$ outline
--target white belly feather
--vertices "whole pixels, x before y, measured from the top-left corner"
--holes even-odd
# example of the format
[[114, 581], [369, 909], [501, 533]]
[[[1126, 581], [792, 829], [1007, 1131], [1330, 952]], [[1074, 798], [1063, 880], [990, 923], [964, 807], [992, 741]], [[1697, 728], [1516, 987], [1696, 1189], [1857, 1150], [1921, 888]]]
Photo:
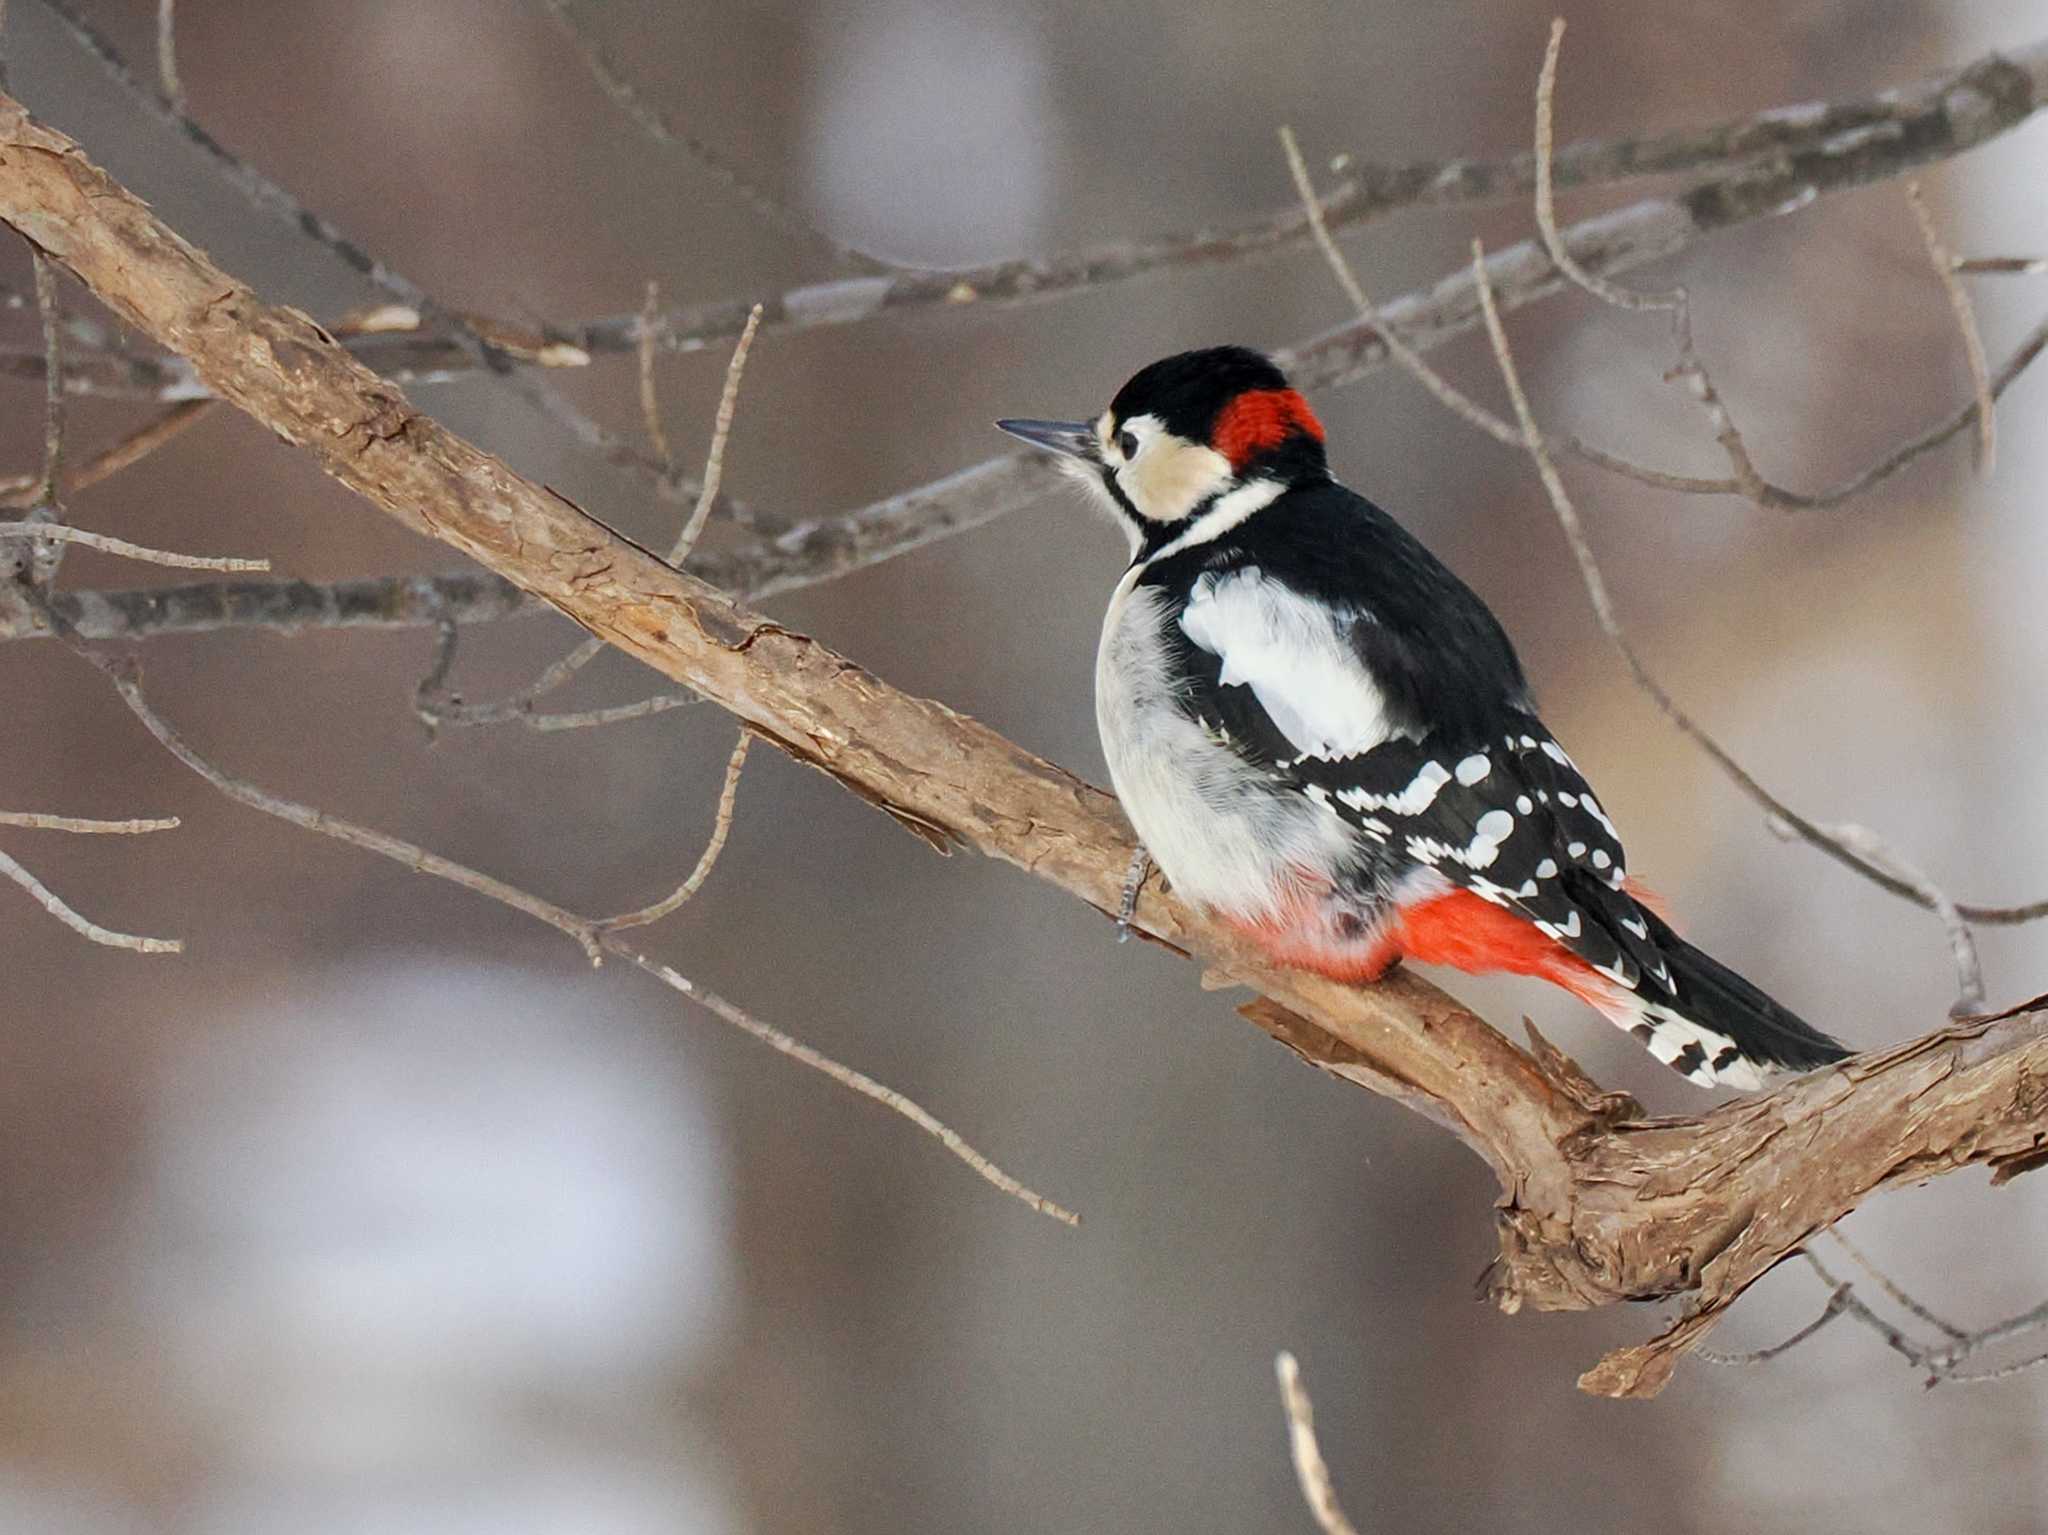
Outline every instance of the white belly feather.
[[1169, 653], [1162, 637], [1169, 599], [1155, 588], [1137, 588], [1135, 570], [1120, 583], [1106, 616], [1097, 660], [1096, 695], [1099, 730], [1114, 785], [1133, 826], [1179, 896], [1198, 904], [1252, 921], [1276, 915], [1299, 890], [1304, 872], [1328, 879], [1356, 852], [1355, 835], [1335, 813], [1289, 791], [1274, 792], [1269, 779], [1215, 740], [1180, 708], [1173, 696]]

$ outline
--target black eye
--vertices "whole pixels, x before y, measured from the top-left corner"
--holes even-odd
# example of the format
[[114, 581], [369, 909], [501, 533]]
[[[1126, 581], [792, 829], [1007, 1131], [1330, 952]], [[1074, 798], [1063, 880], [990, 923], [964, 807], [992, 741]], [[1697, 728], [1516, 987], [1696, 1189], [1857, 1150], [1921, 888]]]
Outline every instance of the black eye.
[[1126, 429], [1117, 433], [1116, 446], [1126, 462], [1135, 458], [1139, 451], [1139, 441], [1132, 431]]

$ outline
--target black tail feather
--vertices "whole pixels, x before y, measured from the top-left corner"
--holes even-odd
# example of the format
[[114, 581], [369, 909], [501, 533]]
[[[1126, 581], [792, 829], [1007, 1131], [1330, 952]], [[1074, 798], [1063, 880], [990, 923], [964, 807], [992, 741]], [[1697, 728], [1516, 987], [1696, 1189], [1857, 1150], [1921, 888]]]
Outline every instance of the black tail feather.
[[[1728, 1037], [1746, 1058], [1762, 1065], [1804, 1071], [1847, 1057], [1851, 1050], [1810, 1025], [1737, 973], [1679, 936], [1651, 911], [1642, 913], [1677, 985], [1677, 996], [1666, 1006], [1689, 1021]], [[1647, 1001], [1653, 992], [1647, 981], [1642, 990]]]

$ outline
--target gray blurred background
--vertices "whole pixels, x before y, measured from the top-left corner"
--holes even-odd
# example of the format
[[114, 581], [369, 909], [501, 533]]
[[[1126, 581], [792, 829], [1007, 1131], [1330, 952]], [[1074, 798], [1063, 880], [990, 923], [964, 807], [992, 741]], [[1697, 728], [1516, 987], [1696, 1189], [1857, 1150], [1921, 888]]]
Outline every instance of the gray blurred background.
[[[2034, 1531], [2048, 1510], [2048, 1374], [1925, 1394], [1871, 1334], [1841, 1326], [1767, 1367], [1687, 1367], [1653, 1405], [1588, 1400], [1572, 1382], [1604, 1349], [1653, 1332], [1663, 1308], [1508, 1319], [1475, 1300], [1494, 1188], [1481, 1164], [1422, 1120], [1301, 1067], [1174, 961], [1015, 870], [931, 852], [818, 775], [757, 749], [712, 884], [649, 942], [693, 976], [918, 1098], [1087, 1224], [1069, 1232], [997, 1196], [905, 1125], [522, 917], [229, 804], [154, 748], [97, 678], [49, 644], [0, 647], [0, 806], [88, 814], [178, 813], [181, 831], [122, 842], [9, 832], [4, 845], [99, 921], [187, 940], [182, 959], [93, 949], [0, 886], [0, 1530], [87, 1532], [1217, 1531], [1309, 1529], [1286, 1463], [1271, 1357], [1301, 1355], [1339, 1485], [1362, 1529]], [[720, 6], [617, 0], [585, 14], [653, 100], [832, 233], [912, 263], [970, 262], [1249, 216], [1290, 200], [1274, 128], [1292, 122], [1310, 153], [1397, 161], [1522, 148], [1549, 5], [877, 0]], [[2042, 570], [2048, 385], [2030, 376], [2007, 397], [1996, 478], [1974, 482], [1962, 443], [1842, 510], [1787, 516], [1570, 473], [1626, 615], [1665, 681], [1771, 786], [1809, 814], [1872, 824], [1967, 900], [2027, 900], [2048, 885]], [[698, 167], [636, 134], [533, 5], [453, 0], [185, 0], [180, 63], [194, 112], [221, 138], [453, 306], [538, 322], [634, 310], [650, 277], [676, 302], [752, 295], [828, 274]], [[1651, 710], [1603, 643], [1528, 466], [1386, 371], [1318, 399], [1341, 474], [1401, 515], [1494, 603], [1520, 641], [1551, 720], [1694, 935], [1826, 1028], [1870, 1045], [1934, 1027], [1954, 993], [1940, 927], [1806, 850], [1790, 846]], [[426, 633], [161, 638], [145, 649], [156, 704], [227, 768], [593, 912], [638, 905], [673, 886], [701, 846], [731, 731], [710, 708], [574, 735], [458, 731], [430, 746], [409, 707]], [[742, 397], [727, 488], [789, 518], [847, 509], [998, 452], [997, 414], [1087, 414], [1153, 355], [1223, 339], [1282, 346], [1344, 317], [1330, 274], [1306, 251], [1003, 312], [943, 312], [761, 340]], [[1832, 479], [1968, 396], [1955, 328], [1896, 183], [1708, 242], [1656, 273], [1694, 286], [1701, 343], [1770, 473], [1804, 487]], [[778, 617], [1100, 781], [1089, 688], [1097, 619], [1122, 546], [1076, 504], [1057, 501], [772, 607]], [[2048, 29], [2039, 1], [1814, 0], [1717, 5], [1572, 3], [1560, 136], [1615, 135], [1902, 83]], [[76, 521], [175, 548], [264, 553], [309, 580], [456, 566], [222, 411], [145, 465], [78, 499]], [[5, 37], [16, 92], [265, 295], [332, 317], [372, 295], [326, 254], [249, 214], [192, 153], [117, 97], [30, 0], [14, 0]], [[1650, 462], [1720, 473], [1700, 417], [1667, 385], [1663, 328], [1564, 298], [1510, 321], [1541, 415]], [[1993, 1193], [1976, 1173], [1877, 1203], [1848, 1228], [1926, 1298], [1972, 1323], [2030, 1306], [2048, 1289], [2040, 1179]], [[480, 380], [414, 390], [417, 402], [641, 539], [665, 544], [677, 518], [501, 387]], [[1971, 254], [2048, 248], [2040, 124], [1928, 177], [1952, 244]], [[1399, 217], [1348, 241], [1369, 289], [1391, 297], [1531, 229], [1518, 206]], [[1588, 1013], [1536, 989], [1453, 981], [1503, 1026], [1525, 1011], [1606, 1081], [1672, 1112], [1706, 1101]], [[549, 617], [470, 633], [460, 675], [471, 697], [517, 683], [577, 636]], [[660, 364], [668, 425], [684, 458], [700, 455], [724, 360], [718, 349]], [[1715, 1342], [1755, 1347], [1818, 1311], [1822, 1287], [1789, 1266], [1745, 1300]], [[2048, 931], [1983, 934], [1993, 1004], [2048, 990]], [[555, 380], [616, 430], [638, 430], [630, 358]], [[2034, 321], [2044, 289], [2015, 279], [1975, 286], [1994, 360]], [[35, 465], [39, 394], [8, 385], [0, 438], [9, 472]], [[154, 36], [146, 0], [87, 3], [140, 65]], [[136, 407], [78, 405], [74, 453], [116, 438]], [[573, 697], [630, 699], [650, 678], [607, 656]], [[177, 579], [78, 551], [67, 585]], [[1500, 398], [1482, 341], [1440, 355], [1484, 399]], [[11, 344], [35, 343], [33, 312], [1, 317]]]

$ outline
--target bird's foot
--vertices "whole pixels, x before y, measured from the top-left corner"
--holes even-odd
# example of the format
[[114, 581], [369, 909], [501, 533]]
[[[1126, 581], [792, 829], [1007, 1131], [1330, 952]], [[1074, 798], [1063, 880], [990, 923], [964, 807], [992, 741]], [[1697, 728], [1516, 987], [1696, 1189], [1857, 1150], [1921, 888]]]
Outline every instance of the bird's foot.
[[1148, 852], [1141, 844], [1135, 852], [1128, 867], [1123, 885], [1116, 923], [1118, 944], [1129, 941], [1136, 906], [1143, 884], [1149, 873], [1152, 865]]

